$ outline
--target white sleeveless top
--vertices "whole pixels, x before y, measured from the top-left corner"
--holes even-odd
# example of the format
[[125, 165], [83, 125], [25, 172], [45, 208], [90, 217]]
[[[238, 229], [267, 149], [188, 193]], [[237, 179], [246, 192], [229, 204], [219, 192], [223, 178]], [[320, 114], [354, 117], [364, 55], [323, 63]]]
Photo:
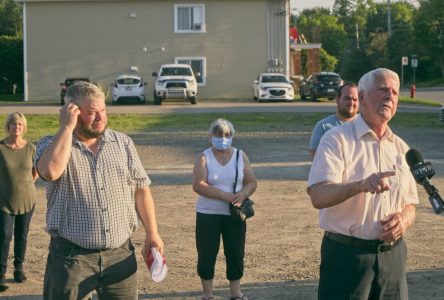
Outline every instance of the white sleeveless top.
[[[216, 159], [210, 147], [203, 152], [205, 157], [208, 174], [207, 180], [208, 184], [226, 192], [233, 192], [233, 184], [235, 176], [236, 156], [237, 149], [233, 148], [234, 150], [231, 158], [227, 164], [223, 166]], [[229, 206], [228, 202], [218, 199], [210, 198], [199, 195], [196, 205], [196, 211], [199, 213], [226, 215], [230, 215]], [[239, 192], [243, 188], [244, 169], [243, 152], [239, 149], [238, 174], [238, 179], [237, 181], [236, 192]]]

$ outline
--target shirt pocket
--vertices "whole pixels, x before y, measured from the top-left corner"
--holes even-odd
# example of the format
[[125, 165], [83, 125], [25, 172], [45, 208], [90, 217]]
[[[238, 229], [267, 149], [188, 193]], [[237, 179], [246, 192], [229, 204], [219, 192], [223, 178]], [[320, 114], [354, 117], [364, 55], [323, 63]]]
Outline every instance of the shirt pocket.
[[393, 167], [396, 172], [394, 176], [389, 177], [390, 191], [390, 199], [391, 207], [392, 211], [402, 211], [403, 203], [404, 196], [403, 195], [404, 191], [408, 188], [409, 183], [408, 178], [410, 171], [409, 167], [401, 156], [397, 156], [394, 163]]

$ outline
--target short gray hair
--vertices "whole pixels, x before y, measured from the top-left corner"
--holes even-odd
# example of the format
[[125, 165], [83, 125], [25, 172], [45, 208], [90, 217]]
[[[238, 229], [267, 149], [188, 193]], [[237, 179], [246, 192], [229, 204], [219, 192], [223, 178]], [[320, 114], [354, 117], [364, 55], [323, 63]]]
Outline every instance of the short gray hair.
[[85, 99], [92, 100], [99, 98], [105, 99], [105, 96], [101, 88], [94, 84], [86, 82], [80, 81], [75, 83], [68, 88], [66, 92], [65, 98], [65, 102], [71, 102], [79, 106]]
[[234, 136], [235, 131], [233, 126], [231, 122], [225, 119], [221, 118], [217, 119], [218, 120], [213, 121], [211, 125], [208, 133], [213, 136], [222, 136], [226, 134], [230, 136]]
[[384, 76], [393, 79], [397, 82], [397, 87], [399, 91], [400, 86], [400, 82], [399, 77], [397, 73], [391, 70], [384, 68], [377, 68], [363, 75], [359, 81], [358, 86], [359, 91], [362, 92], [366, 92], [374, 88], [375, 83], [376, 79]]
[[9, 128], [11, 124], [17, 121], [21, 121], [23, 124], [24, 128], [23, 135], [27, 132], [27, 122], [26, 118], [24, 114], [20, 112], [15, 112], [8, 115], [5, 122], [5, 129], [8, 134], [9, 132]]

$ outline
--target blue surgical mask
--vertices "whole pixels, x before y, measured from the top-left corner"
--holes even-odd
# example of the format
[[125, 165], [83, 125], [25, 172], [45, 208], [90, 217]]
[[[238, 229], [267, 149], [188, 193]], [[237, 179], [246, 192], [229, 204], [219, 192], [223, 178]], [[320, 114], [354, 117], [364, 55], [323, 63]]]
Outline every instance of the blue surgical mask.
[[211, 138], [212, 144], [216, 149], [221, 150], [225, 150], [229, 148], [231, 146], [232, 142], [232, 137], [227, 137], [229, 138], [223, 137], [214, 137], [214, 136]]

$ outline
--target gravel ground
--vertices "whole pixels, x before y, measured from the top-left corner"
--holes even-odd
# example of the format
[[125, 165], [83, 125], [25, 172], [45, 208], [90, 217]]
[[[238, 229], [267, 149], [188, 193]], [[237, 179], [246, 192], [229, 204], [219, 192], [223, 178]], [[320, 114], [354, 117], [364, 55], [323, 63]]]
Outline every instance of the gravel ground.
[[[244, 149], [248, 154], [259, 182], [258, 190], [252, 197], [256, 203], [256, 216], [248, 221], [245, 269], [245, 275], [242, 281], [243, 292], [251, 299], [316, 299], [320, 248], [322, 232], [318, 226], [318, 212], [313, 208], [305, 191], [310, 164], [307, 149], [311, 128], [296, 128], [291, 131], [271, 131], [239, 132], [234, 141], [234, 146]], [[207, 146], [208, 142], [204, 131], [173, 133], [154, 132], [132, 135], [143, 162], [153, 182], [152, 189], [156, 205], [160, 233], [165, 241], [169, 273], [166, 279], [160, 283], [150, 281], [139, 250], [145, 235], [139, 230], [134, 234], [133, 241], [138, 250], [140, 299], [198, 299], [200, 294], [200, 282], [196, 272], [196, 253], [194, 241], [194, 205], [196, 196], [191, 187], [192, 167], [195, 155]], [[417, 210], [417, 221], [405, 237], [409, 249], [408, 264], [408, 279], [411, 299], [444, 299], [444, 241], [440, 236], [444, 224], [443, 215], [434, 215], [423, 189], [419, 187], [421, 202]], [[10, 288], [0, 296], [6, 299], [41, 299], [44, 269], [49, 238], [44, 229], [44, 219], [46, 204], [42, 182], [38, 181], [39, 200], [30, 230], [26, 267], [28, 282], [20, 284], [14, 283], [12, 277], [12, 256], [7, 276]], [[438, 172], [432, 183], [444, 192], [444, 163], [442, 151], [444, 144], [442, 128], [420, 129], [395, 129], [411, 146], [420, 149], [426, 160], [431, 160]], [[225, 274], [224, 260], [221, 254], [217, 262], [215, 283], [217, 299], [228, 299], [229, 292]]]

